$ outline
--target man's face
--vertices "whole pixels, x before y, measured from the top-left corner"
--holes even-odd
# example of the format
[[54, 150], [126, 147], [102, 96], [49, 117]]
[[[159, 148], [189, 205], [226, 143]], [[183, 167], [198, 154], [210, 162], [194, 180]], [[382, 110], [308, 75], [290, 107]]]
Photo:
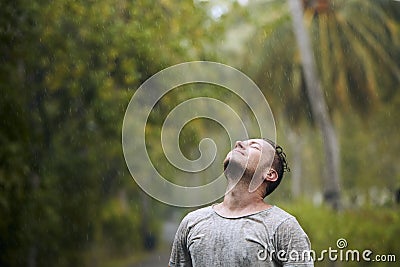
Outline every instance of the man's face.
[[227, 155], [224, 161], [224, 171], [228, 168], [232, 168], [235, 172], [240, 171], [247, 176], [253, 177], [258, 179], [257, 185], [261, 181], [260, 178], [262, 178], [269, 170], [273, 160], [275, 152], [273, 146], [266, 141], [262, 139], [250, 139], [245, 141], [237, 141], [234, 147]]

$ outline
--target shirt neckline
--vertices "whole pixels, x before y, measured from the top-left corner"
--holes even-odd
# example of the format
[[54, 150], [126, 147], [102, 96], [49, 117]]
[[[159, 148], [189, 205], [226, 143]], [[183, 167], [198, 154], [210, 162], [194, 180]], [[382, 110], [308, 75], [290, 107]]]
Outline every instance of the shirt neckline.
[[210, 206], [210, 207], [213, 212], [214, 213], [218, 216], [225, 219], [230, 219], [234, 220], [235, 219], [239, 219], [249, 217], [260, 214], [261, 213], [267, 212], [271, 210], [271, 209], [276, 207], [275, 205], [271, 205], [271, 206], [263, 210], [248, 214], [235, 217], [230, 217], [224, 216], [218, 213], [214, 208], [215, 204], [216, 205], [220, 203], [216, 203]]

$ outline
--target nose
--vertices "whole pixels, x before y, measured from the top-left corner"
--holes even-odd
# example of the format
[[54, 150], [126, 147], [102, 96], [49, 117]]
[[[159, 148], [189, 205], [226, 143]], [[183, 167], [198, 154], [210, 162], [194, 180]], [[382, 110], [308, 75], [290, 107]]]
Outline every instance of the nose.
[[241, 141], [236, 141], [235, 144], [235, 148], [244, 148], [244, 143]]

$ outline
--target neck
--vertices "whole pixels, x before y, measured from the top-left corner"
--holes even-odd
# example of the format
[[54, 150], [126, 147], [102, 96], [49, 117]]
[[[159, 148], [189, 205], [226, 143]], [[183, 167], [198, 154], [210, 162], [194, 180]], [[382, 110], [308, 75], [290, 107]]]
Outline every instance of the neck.
[[267, 209], [270, 205], [264, 202], [263, 197], [264, 193], [260, 186], [258, 189], [253, 192], [249, 192], [249, 184], [240, 180], [236, 185], [231, 185], [227, 188], [231, 188], [225, 195], [223, 202], [215, 206], [215, 210], [223, 216], [232, 217], [248, 215], [253, 213]]

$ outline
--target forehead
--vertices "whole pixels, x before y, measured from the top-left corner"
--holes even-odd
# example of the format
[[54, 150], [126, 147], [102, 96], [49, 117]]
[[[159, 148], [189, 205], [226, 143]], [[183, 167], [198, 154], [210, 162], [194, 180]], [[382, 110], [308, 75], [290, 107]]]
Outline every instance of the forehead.
[[248, 139], [250, 140], [246, 140], [245, 142], [249, 142], [249, 144], [256, 143], [264, 147], [264, 148], [268, 148], [275, 149], [270, 143], [263, 139]]

